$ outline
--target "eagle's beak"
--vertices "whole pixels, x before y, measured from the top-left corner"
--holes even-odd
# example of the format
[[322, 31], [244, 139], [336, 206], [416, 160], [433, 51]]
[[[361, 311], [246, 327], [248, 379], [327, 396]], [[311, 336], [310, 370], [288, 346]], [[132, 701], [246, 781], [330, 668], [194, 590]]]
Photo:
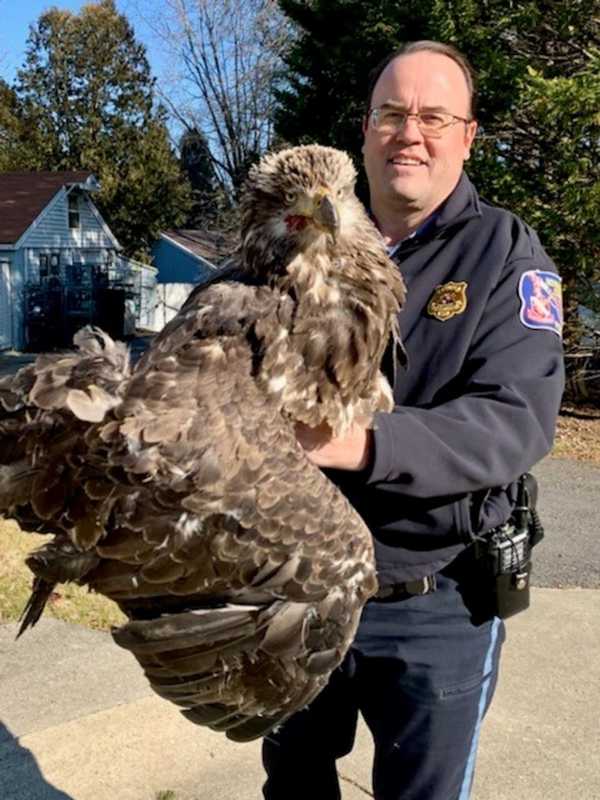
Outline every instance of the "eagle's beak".
[[312, 218], [314, 223], [320, 228], [330, 234], [335, 242], [340, 226], [340, 220], [338, 211], [328, 192], [319, 192], [314, 196]]
[[302, 192], [291, 209], [288, 219], [302, 221], [301, 229], [307, 221], [311, 221], [318, 229], [330, 234], [335, 242], [340, 228], [340, 217], [336, 206], [327, 188], [319, 188], [312, 197], [308, 192]]

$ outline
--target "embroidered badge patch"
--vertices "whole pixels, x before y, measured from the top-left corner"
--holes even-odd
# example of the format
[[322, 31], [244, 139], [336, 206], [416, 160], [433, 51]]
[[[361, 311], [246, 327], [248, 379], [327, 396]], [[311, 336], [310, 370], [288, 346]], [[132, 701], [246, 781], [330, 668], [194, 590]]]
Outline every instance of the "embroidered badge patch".
[[428, 304], [427, 309], [428, 314], [441, 321], [445, 321], [464, 312], [467, 306], [467, 298], [466, 291], [468, 283], [463, 281], [461, 282], [451, 282], [437, 286]]
[[520, 319], [525, 326], [533, 329], [548, 330], [552, 331], [560, 337], [562, 335], [563, 317], [561, 280], [559, 276], [553, 272], [538, 270], [529, 270], [521, 276], [519, 284], [519, 295], [521, 300]]

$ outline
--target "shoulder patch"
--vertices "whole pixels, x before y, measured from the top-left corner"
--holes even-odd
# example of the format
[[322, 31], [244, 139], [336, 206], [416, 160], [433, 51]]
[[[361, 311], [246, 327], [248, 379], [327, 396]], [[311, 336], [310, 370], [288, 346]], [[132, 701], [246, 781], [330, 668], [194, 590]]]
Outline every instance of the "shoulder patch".
[[561, 279], [555, 272], [536, 270], [530, 270], [523, 273], [519, 282], [519, 295], [521, 300], [520, 315], [521, 321], [527, 328], [552, 331], [560, 337], [562, 335], [563, 319]]

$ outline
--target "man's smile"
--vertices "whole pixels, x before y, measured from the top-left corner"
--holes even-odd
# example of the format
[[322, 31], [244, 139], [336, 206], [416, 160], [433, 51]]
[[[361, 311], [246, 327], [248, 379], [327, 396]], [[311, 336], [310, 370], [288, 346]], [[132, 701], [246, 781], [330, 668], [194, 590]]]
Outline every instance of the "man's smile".
[[389, 158], [387, 163], [398, 166], [411, 167], [415, 167], [424, 166], [425, 162], [421, 158], [402, 155], [397, 155]]

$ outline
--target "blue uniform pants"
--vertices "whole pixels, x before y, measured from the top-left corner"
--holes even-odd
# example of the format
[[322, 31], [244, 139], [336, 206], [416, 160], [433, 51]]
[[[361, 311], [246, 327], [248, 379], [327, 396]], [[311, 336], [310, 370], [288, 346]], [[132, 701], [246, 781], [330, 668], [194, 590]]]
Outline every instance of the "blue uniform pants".
[[263, 791], [266, 800], [339, 800], [341, 796], [335, 761], [352, 750], [359, 711], [364, 718], [374, 738], [373, 790], [376, 800], [469, 800], [481, 722], [494, 694], [504, 627], [498, 618], [474, 625], [456, 581], [440, 575], [436, 593], [389, 603], [367, 603], [355, 644], [326, 687], [307, 709], [301, 710], [263, 741], [263, 762], [268, 776]]

